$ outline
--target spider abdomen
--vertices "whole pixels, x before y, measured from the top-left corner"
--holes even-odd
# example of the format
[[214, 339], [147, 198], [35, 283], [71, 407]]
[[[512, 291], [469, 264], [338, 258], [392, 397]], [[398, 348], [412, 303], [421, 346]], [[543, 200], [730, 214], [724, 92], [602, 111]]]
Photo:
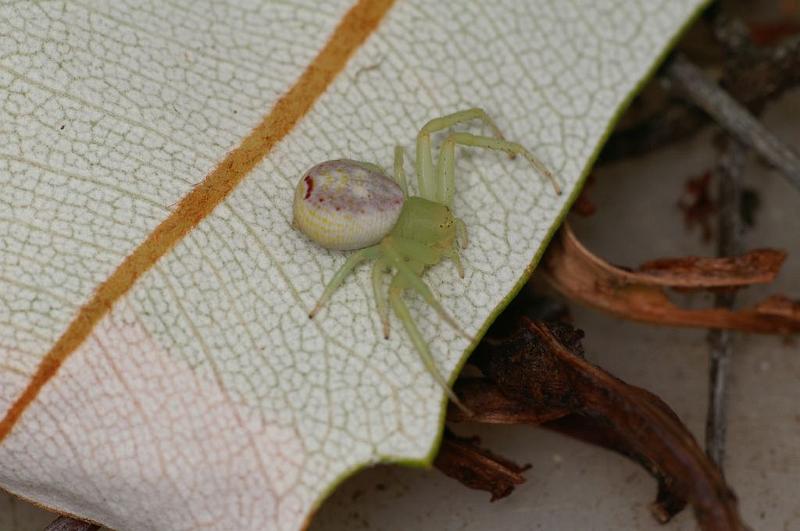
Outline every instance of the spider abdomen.
[[293, 224], [311, 239], [326, 248], [338, 250], [360, 249], [377, 243], [393, 229], [403, 207], [404, 196], [400, 187], [376, 167], [357, 161], [343, 159], [323, 162], [314, 166], [304, 173], [296, 187], [293, 209]]

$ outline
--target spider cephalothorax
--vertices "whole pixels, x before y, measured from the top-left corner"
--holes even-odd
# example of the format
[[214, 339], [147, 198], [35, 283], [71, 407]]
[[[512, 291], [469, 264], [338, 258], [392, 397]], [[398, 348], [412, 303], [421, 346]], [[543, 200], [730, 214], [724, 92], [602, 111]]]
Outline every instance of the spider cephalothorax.
[[[340, 250], [360, 249], [348, 259], [327, 285], [321, 297], [309, 316], [313, 317], [358, 263], [368, 259], [375, 260], [372, 272], [374, 294], [385, 337], [389, 337], [389, 305], [393, 308], [419, 353], [428, 371], [456, 404], [465, 409], [437, 368], [428, 346], [411, 317], [402, 295], [405, 289], [413, 289], [462, 335], [471, 339], [445, 310], [421, 278], [425, 269], [448, 257], [453, 260], [460, 275], [465, 276], [458, 252], [468, 244], [466, 225], [452, 213], [452, 205], [455, 189], [455, 145], [506, 151], [511, 156], [522, 155], [543, 175], [551, 181], [557, 194], [561, 192], [551, 173], [521, 145], [504, 139], [495, 124], [483, 110], [474, 108], [431, 120], [420, 131], [417, 137], [416, 168], [419, 196], [409, 197], [403, 168], [404, 156], [402, 147], [395, 147], [394, 180], [386, 176], [381, 168], [373, 164], [345, 159], [328, 161], [314, 166], [302, 175], [295, 192], [293, 210], [293, 225], [323, 247]], [[494, 138], [461, 132], [450, 133], [441, 145], [437, 165], [433, 165], [430, 137], [432, 133], [472, 119], [480, 119], [493, 130]], [[383, 286], [385, 277], [393, 271], [387, 294]]]

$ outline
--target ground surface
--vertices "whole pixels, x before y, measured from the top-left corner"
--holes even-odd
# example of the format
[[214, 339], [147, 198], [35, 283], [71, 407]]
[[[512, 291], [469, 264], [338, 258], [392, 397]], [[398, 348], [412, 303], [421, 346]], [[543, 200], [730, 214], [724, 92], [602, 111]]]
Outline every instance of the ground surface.
[[[476, 427], [464, 425], [458, 428], [461, 434], [478, 433], [487, 447], [532, 466], [526, 483], [508, 498], [489, 505], [487, 494], [466, 489], [437, 472], [381, 466], [353, 477], [324, 505], [311, 529], [315, 531], [338, 531], [346, 529], [410, 529], [513, 530], [544, 529], [580, 530], [624, 529], [680, 531], [697, 529], [689, 510], [664, 527], [657, 524], [646, 510], [655, 493], [655, 482], [638, 467], [616, 455], [543, 430], [520, 427]], [[800, 344], [773, 337], [738, 336], [732, 369], [727, 478], [739, 496], [743, 517], [754, 529], [777, 530], [800, 529], [800, 503], [795, 490], [800, 474]], [[574, 229], [588, 247], [612, 263], [633, 266], [654, 257], [714, 253], [713, 244], [703, 244], [698, 231], [686, 232], [676, 203], [687, 175], [698, 175], [712, 166], [714, 158], [708, 131], [689, 141], [642, 158], [601, 169], [588, 193], [599, 209], [592, 218], [573, 218]], [[706, 407], [707, 349], [704, 330], [671, 329], [626, 322], [588, 309], [573, 307], [575, 324], [586, 331], [585, 345], [589, 359], [625, 380], [653, 391], [670, 404], [698, 438], [703, 439]], [[751, 160], [746, 173], [747, 185], [759, 188], [762, 201], [756, 228], [745, 235], [746, 248], [773, 247], [789, 250], [789, 257], [775, 286], [752, 289], [740, 296], [743, 304], [777, 290], [800, 298], [800, 194], [779, 175]], [[796, 149], [800, 148], [800, 91], [775, 104], [766, 115], [766, 123]], [[678, 297], [683, 303], [704, 304], [711, 300], [705, 296]]]

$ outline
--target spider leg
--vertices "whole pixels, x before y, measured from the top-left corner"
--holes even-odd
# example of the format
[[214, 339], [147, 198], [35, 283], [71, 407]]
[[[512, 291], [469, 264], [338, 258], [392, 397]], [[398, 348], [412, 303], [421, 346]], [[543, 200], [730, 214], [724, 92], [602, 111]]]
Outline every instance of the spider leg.
[[466, 224], [459, 218], [455, 218], [456, 242], [455, 243], [448, 253], [448, 255], [454, 263], [461, 279], [465, 278], [465, 273], [460, 257], [460, 251], [467, 248], [469, 242]]
[[444, 196], [445, 204], [451, 205], [454, 193], [454, 152], [456, 144], [471, 147], [480, 147], [493, 150], [503, 151], [507, 153], [519, 154], [526, 158], [536, 170], [539, 173], [550, 181], [556, 193], [561, 195], [561, 189], [552, 173], [545, 165], [520, 144], [490, 137], [478, 136], [467, 133], [460, 132], [450, 134], [441, 146], [440, 161], [447, 165], [440, 170], [442, 174], [439, 184], [440, 191]]
[[455, 194], [455, 144], [448, 138], [440, 148], [438, 161], [436, 171], [436, 194], [435, 199], [439, 202], [451, 208], [453, 199]]
[[[379, 244], [385, 256], [389, 261], [390, 265], [396, 269], [398, 275], [402, 278], [406, 286], [417, 292], [439, 315], [444, 320], [457, 332], [468, 340], [472, 341], [475, 339], [465, 332], [456, 321], [455, 319], [450, 316], [441, 304], [435, 297], [431, 290], [409, 266], [404, 258], [396, 247], [397, 244], [393, 238], [386, 238]], [[414, 242], [405, 242], [399, 242], [400, 246]]]
[[449, 257], [451, 258], [455, 265], [461, 279], [465, 278], [465, 272], [463, 266], [461, 262], [460, 255], [457, 249], [453, 248], [449, 253]]
[[457, 217], [455, 221], [456, 225], [456, 232], [460, 248], [465, 250], [468, 246], [469, 242], [467, 227], [464, 221]]
[[402, 190], [405, 197], [408, 197], [408, 192], [407, 183], [404, 170], [404, 148], [399, 145], [395, 147], [394, 158], [394, 176], [395, 180]]
[[391, 284], [389, 292], [389, 300], [396, 314], [400, 320], [413, 343], [426, 369], [436, 382], [445, 392], [451, 401], [471, 417], [473, 414], [459, 399], [450, 387], [447, 381], [439, 371], [427, 343], [422, 336], [411, 316], [406, 304], [402, 299], [403, 285], [405, 279], [398, 273], [394, 278]]
[[372, 271], [372, 283], [378, 314], [382, 324], [384, 338], [388, 340], [390, 331], [389, 316], [389, 309], [386, 297], [383, 288], [383, 281], [387, 273], [387, 264], [384, 260], [380, 259], [375, 262]]
[[416, 171], [419, 183], [420, 196], [430, 200], [435, 200], [438, 194], [437, 189], [436, 177], [434, 171], [430, 137], [432, 133], [452, 126], [457, 124], [475, 119], [480, 119], [491, 128], [495, 136], [499, 139], [504, 138], [499, 129], [491, 118], [481, 108], [473, 108], [430, 120], [420, 130], [417, 137], [416, 156]]
[[361, 250], [351, 255], [327, 285], [322, 295], [314, 307], [309, 314], [309, 318], [313, 318], [316, 314], [338, 288], [346, 277], [361, 261], [378, 257], [380, 253], [379, 245], [375, 245]]

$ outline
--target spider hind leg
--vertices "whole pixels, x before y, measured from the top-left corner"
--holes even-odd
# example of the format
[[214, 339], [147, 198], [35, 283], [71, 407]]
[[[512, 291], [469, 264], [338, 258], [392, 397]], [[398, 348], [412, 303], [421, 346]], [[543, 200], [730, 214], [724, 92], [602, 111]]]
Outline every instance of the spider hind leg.
[[427, 371], [445, 392], [451, 401], [469, 416], [473, 415], [472, 411], [464, 405], [453, 391], [450, 386], [437, 367], [434, 359], [426, 342], [412, 318], [406, 304], [402, 299], [402, 295], [404, 288], [404, 278], [398, 273], [393, 279], [389, 292], [389, 301], [397, 316], [403, 325], [418, 353]]
[[379, 244], [383, 253], [389, 264], [397, 270], [397, 274], [402, 278], [406, 286], [417, 292], [437, 313], [443, 319], [457, 332], [472, 342], [474, 338], [464, 331], [458, 323], [444, 308], [427, 285], [409, 265], [401, 250], [405, 247], [413, 248], [421, 252], [420, 246], [415, 242], [387, 237]]

